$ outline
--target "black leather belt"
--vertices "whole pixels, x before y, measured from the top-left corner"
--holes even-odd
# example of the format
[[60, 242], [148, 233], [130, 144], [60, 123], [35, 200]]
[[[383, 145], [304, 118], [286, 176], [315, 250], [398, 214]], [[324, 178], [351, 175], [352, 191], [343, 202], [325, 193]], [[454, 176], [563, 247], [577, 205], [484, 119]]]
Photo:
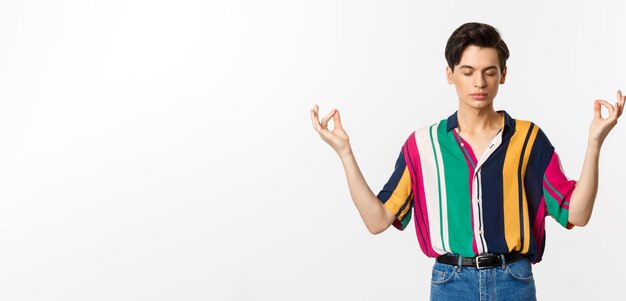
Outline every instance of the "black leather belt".
[[[475, 267], [479, 269], [488, 268], [494, 267], [503, 265], [502, 264], [501, 258], [503, 255], [505, 263], [513, 262], [524, 258], [524, 256], [518, 252], [513, 252], [505, 254], [484, 254], [473, 258], [469, 258], [465, 257], [461, 259], [462, 266], [468, 266]], [[459, 257], [458, 255], [447, 253], [449, 254], [442, 255], [436, 258], [436, 261], [440, 263], [457, 266], [459, 262]]]

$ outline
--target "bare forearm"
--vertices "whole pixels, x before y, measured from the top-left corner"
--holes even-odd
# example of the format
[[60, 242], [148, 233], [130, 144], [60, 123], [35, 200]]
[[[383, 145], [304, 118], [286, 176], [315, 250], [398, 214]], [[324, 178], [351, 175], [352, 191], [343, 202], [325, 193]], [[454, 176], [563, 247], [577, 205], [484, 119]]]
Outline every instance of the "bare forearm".
[[587, 150], [579, 181], [578, 181], [570, 199], [569, 222], [578, 226], [585, 226], [588, 222], [592, 213], [598, 188], [599, 162], [600, 146], [589, 144]]
[[[342, 126], [339, 111], [335, 109], [323, 118], [321, 124], [318, 117], [318, 108], [316, 104], [310, 112], [314, 129], [320, 134], [320, 137], [330, 145], [340, 157], [344, 167], [351, 196], [354, 203], [358, 210], [360, 215], [369, 231], [374, 234], [378, 234], [388, 228], [395, 218], [395, 215], [385, 208], [377, 197], [373, 193], [367, 184], [357, 164], [351, 149], [348, 136]], [[331, 131], [328, 128], [328, 123], [331, 117], [336, 127]]]
[[[611, 130], [617, 123], [618, 118], [622, 115], [624, 106], [626, 102], [626, 96], [623, 96], [619, 89], [617, 92], [617, 101], [614, 106], [602, 99], [597, 99], [594, 103], [594, 117], [590, 126], [589, 131], [588, 146], [580, 178], [574, 190], [570, 199], [569, 218], [569, 222], [575, 225], [582, 226], [587, 224], [591, 216], [598, 188], [599, 160], [600, 150], [603, 142]], [[603, 118], [601, 110], [604, 106], [609, 113], [607, 118]]]
[[386, 221], [386, 215], [389, 215], [377, 197], [372, 191], [366, 182], [351, 150], [345, 154], [339, 156], [340, 157], [344, 167], [351, 197], [356, 207], [368, 230], [374, 234], [378, 234], [390, 226]]

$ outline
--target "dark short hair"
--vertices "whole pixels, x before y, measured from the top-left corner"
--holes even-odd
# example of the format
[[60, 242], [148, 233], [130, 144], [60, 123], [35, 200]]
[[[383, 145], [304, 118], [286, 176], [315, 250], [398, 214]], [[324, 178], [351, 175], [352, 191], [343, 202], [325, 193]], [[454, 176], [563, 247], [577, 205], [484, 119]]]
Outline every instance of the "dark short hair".
[[445, 50], [445, 56], [449, 67], [454, 71], [454, 66], [460, 63], [462, 54], [466, 47], [472, 45], [485, 48], [495, 48], [497, 51], [500, 63], [501, 73], [506, 66], [506, 61], [509, 57], [509, 51], [507, 45], [502, 39], [498, 30], [492, 26], [484, 23], [470, 22], [462, 25], [455, 30], [450, 37], [447, 42]]

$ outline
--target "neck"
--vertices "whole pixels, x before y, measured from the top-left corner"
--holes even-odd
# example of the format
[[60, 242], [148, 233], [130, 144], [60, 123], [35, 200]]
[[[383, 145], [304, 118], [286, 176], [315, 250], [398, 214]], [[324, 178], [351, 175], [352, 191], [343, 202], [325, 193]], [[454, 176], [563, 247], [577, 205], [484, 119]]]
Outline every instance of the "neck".
[[487, 132], [495, 129], [499, 129], [501, 126], [503, 116], [495, 111], [492, 105], [487, 107], [479, 109], [471, 108], [463, 106], [459, 106], [457, 114], [459, 130], [466, 133], [478, 133]]

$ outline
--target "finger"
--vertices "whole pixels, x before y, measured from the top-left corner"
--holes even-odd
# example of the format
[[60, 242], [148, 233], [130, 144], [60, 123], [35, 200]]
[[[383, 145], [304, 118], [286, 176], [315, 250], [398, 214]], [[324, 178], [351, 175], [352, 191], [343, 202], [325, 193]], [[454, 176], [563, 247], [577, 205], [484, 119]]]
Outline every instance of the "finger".
[[594, 100], [594, 118], [596, 119], [600, 119], [602, 118], [601, 113], [601, 106], [600, 101], [598, 98], [595, 102]]
[[620, 114], [620, 105], [622, 96], [621, 91], [622, 90], [618, 90], [617, 93], [616, 98], [617, 96], [617, 101], [615, 105], [617, 112], [618, 117]]
[[335, 128], [342, 129], [343, 129], [342, 126], [339, 112], [337, 109], [336, 112], [333, 116], [333, 120], [335, 127]]
[[617, 117], [620, 117], [624, 111], [624, 104], [626, 101], [626, 96], [622, 96], [622, 90], [617, 90], [617, 102], [619, 102], [619, 114], [617, 114]]
[[609, 118], [613, 116], [615, 111], [615, 108], [611, 104], [604, 100], [600, 99], [598, 99], [597, 102], [599, 102], [602, 106], [606, 107], [609, 112]]
[[321, 126], [318, 114], [319, 110], [319, 109], [318, 105], [314, 105], [314, 108], [310, 111], [312, 111], [312, 115], [314, 127], [319, 133], [322, 129], [322, 126]]
[[317, 114], [316, 110], [312, 109], [311, 108], [310, 113], [313, 127], [318, 133], [320, 130], [321, 126], [319, 120], [317, 116]]
[[610, 115], [611, 114], [615, 111], [615, 106], [610, 103], [609, 102], [604, 100], [600, 100], [602, 105], [608, 109]]
[[334, 115], [335, 111], [335, 109], [334, 108], [331, 112], [322, 119], [322, 124], [321, 122], [322, 128], [327, 128], [328, 122], [333, 115]]

